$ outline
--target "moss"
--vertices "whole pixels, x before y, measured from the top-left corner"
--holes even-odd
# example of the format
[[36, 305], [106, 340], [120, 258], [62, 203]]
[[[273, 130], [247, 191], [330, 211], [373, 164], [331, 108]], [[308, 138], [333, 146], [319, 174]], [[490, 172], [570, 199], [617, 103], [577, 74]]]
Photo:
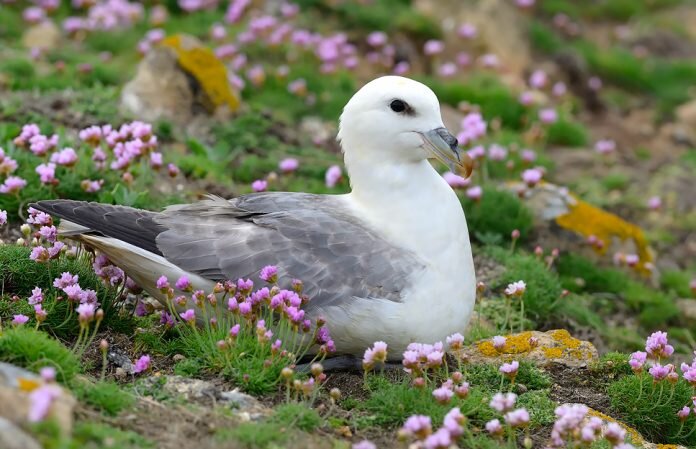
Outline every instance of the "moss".
[[679, 315], [680, 311], [675, 304], [672, 297], [660, 291], [652, 290], [640, 282], [630, 281], [624, 291], [622, 292], [627, 304], [636, 310], [640, 311], [639, 317], [641, 324], [649, 328], [653, 328], [662, 326]]
[[538, 390], [529, 392], [519, 396], [517, 403], [517, 407], [522, 407], [527, 409], [530, 415], [530, 428], [537, 428], [550, 425], [554, 423], [556, 418], [555, 413], [555, 409], [558, 404], [554, 401], [550, 399], [548, 390]]
[[52, 366], [56, 369], [58, 382], [70, 382], [75, 375], [81, 371], [79, 361], [73, 353], [58, 341], [50, 337], [46, 333], [25, 327], [7, 328], [0, 335], [0, 360], [20, 366], [35, 372], [46, 366]]
[[486, 186], [480, 201], [476, 202], [461, 195], [460, 199], [465, 212], [470, 233], [480, 240], [485, 241], [488, 235], [494, 235], [500, 240], [510, 240], [512, 231], [516, 229], [520, 231], [520, 238], [523, 242], [532, 230], [533, 224], [533, 216], [530, 210], [513, 194], [504, 190], [499, 190], [491, 186]]
[[[649, 440], [665, 443], [682, 444], [688, 446], [696, 445], [696, 433], [679, 432], [681, 425], [675, 414], [685, 405], [691, 403], [692, 389], [684, 380], [680, 380], [672, 386], [666, 381], [654, 384], [651, 376], [645, 373], [639, 376], [633, 375], [624, 377], [611, 383], [607, 389], [612, 409], [616, 412], [623, 422], [633, 427]], [[696, 417], [692, 414], [685, 424], [685, 428], [689, 429], [696, 425]]]
[[[466, 367], [466, 378], [469, 383], [492, 393], [499, 391], [501, 375], [497, 365], [489, 364], [477, 364]], [[529, 392], [548, 389], [552, 385], [552, 381], [549, 375], [544, 371], [532, 363], [525, 361], [521, 361], [515, 383], [524, 385]]]
[[597, 376], [606, 379], [613, 379], [632, 374], [632, 371], [628, 363], [629, 355], [617, 352], [611, 352], [601, 356], [599, 361], [590, 365], [589, 367], [591, 372]]

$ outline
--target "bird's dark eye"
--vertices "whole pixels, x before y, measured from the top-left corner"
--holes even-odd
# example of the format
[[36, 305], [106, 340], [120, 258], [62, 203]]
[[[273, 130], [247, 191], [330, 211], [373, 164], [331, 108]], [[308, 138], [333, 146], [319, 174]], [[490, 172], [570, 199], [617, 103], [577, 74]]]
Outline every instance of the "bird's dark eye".
[[396, 99], [398, 100], [393, 100], [390, 104], [390, 108], [395, 112], [400, 113], [404, 111], [408, 108], [408, 106], [404, 101], [400, 100]]

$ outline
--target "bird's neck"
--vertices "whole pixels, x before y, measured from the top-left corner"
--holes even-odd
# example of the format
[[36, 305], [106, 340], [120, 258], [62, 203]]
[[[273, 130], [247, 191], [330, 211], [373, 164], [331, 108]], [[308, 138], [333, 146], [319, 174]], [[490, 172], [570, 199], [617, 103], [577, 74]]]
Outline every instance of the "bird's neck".
[[411, 163], [391, 163], [387, 161], [373, 161], [352, 157], [346, 154], [345, 163], [351, 181], [352, 191], [348, 197], [354, 208], [377, 229], [384, 232], [386, 237], [394, 242], [422, 254], [439, 254], [443, 251], [469, 246], [467, 226], [460, 203], [455, 193], [442, 177], [437, 173], [427, 160], [416, 161]]

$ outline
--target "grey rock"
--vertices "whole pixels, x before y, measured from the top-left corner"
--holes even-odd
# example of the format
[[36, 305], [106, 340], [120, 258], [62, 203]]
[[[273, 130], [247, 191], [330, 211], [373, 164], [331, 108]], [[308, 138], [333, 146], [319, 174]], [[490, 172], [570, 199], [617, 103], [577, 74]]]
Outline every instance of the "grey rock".
[[7, 419], [0, 417], [0, 449], [42, 449], [42, 447], [36, 440], [26, 433], [20, 428]]

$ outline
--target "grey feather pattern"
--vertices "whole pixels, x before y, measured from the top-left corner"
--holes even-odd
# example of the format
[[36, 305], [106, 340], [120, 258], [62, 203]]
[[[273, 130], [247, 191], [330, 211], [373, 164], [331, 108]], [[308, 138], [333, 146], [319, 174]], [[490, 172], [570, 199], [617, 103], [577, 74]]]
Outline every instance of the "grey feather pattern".
[[255, 277], [264, 265], [278, 265], [282, 284], [288, 284], [291, 278], [301, 279], [314, 305], [332, 305], [350, 297], [377, 298], [400, 301], [402, 292], [408, 285], [410, 276], [425, 268], [415, 255], [402, 249], [393, 247], [342, 207], [334, 196], [297, 193], [262, 193], [243, 196], [229, 201], [215, 197], [189, 205], [170, 207], [156, 217], [155, 222], [167, 229], [156, 237], [157, 246], [166, 258], [183, 269], [213, 279], [235, 279], [239, 277]]

